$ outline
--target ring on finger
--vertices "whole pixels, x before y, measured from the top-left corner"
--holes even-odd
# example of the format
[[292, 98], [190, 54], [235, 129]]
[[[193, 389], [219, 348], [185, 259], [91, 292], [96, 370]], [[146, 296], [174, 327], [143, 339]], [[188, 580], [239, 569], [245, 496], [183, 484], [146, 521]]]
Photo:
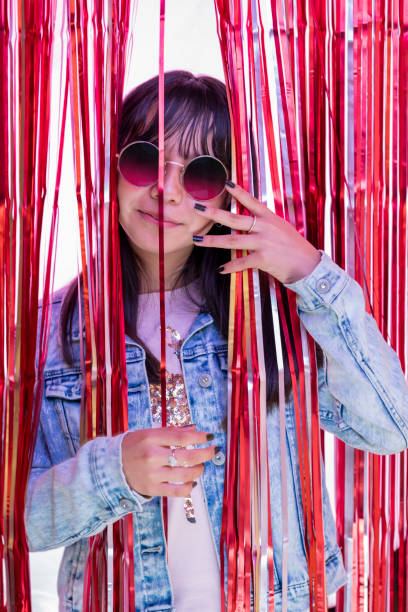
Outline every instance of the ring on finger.
[[249, 234], [254, 230], [257, 218], [256, 215], [253, 215], [252, 219], [253, 219], [251, 226], [247, 232]]
[[168, 458], [168, 465], [171, 467], [175, 467], [179, 465], [179, 464], [176, 457], [175, 456], [175, 451], [174, 447], [171, 451], [171, 453]]

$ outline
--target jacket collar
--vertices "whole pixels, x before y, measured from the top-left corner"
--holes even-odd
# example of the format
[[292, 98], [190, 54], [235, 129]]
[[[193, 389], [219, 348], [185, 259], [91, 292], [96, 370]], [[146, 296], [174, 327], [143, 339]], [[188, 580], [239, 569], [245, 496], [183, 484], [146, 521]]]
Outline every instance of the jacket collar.
[[[210, 314], [206, 313], [200, 312], [196, 317], [187, 333], [183, 345], [188, 341], [196, 334], [200, 331], [214, 322], [213, 318]], [[130, 338], [125, 334], [125, 344], [130, 346], [134, 346], [141, 347], [134, 340]]]
[[[184, 342], [189, 340], [197, 333], [214, 322], [213, 318], [209, 313], [200, 312], [196, 317], [193, 322], [187, 334]], [[79, 321], [76, 317], [73, 324], [72, 333], [72, 337], [74, 341], [79, 341]], [[126, 346], [132, 346], [140, 348], [142, 347], [126, 334], [125, 335], [125, 342]], [[83, 324], [83, 336], [85, 336], [85, 324]]]

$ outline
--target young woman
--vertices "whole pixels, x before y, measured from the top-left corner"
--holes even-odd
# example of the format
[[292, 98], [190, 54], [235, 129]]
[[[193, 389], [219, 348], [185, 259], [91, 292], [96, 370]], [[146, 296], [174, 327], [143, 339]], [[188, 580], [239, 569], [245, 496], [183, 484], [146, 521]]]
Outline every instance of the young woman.
[[[26, 526], [31, 551], [65, 546], [59, 577], [60, 610], [82, 610], [82, 581], [89, 537], [129, 513], [133, 513], [136, 611], [220, 611], [219, 552], [226, 447], [227, 339], [230, 272], [252, 267], [270, 275], [296, 293], [299, 317], [320, 348], [319, 397], [321, 425], [353, 446], [377, 453], [396, 453], [408, 447], [408, 392], [397, 356], [384, 341], [372, 317], [366, 313], [362, 289], [322, 251], [317, 250], [289, 224], [230, 181], [230, 125], [224, 84], [212, 78], [176, 71], [165, 74], [165, 141], [164, 228], [167, 342], [167, 428], [161, 428], [159, 371], [160, 343], [159, 318], [157, 145], [158, 125], [158, 78], [154, 78], [131, 91], [122, 107], [118, 147], [118, 194], [128, 382], [129, 432], [110, 438], [101, 436], [80, 447], [79, 436], [81, 384], [77, 282], [53, 296], [53, 320], [46, 369], [41, 419], [26, 506]], [[285, 376], [289, 533], [288, 607], [291, 612], [307, 610], [309, 594], [298, 456], [289, 375]], [[281, 606], [282, 538], [278, 390], [273, 331], [266, 297], [264, 316], [268, 399], [269, 469], [273, 495], [272, 516], [276, 610]], [[346, 581], [327, 494], [323, 489], [328, 592], [334, 592]], [[250, 216], [227, 211], [231, 194], [248, 209]], [[168, 496], [168, 543], [164, 537], [161, 507], [162, 496]], [[248, 257], [231, 261], [230, 248], [248, 249]], [[245, 233], [230, 236], [230, 229], [241, 230]]]

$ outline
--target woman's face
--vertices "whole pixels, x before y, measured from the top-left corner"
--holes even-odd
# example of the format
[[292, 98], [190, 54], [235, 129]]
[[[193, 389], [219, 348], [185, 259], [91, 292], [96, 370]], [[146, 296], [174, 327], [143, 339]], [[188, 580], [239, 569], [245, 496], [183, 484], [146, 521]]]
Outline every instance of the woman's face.
[[[195, 200], [184, 190], [181, 179], [183, 167], [173, 164], [167, 164], [164, 180], [163, 212], [164, 222], [164, 252], [169, 255], [178, 253], [182, 256], [188, 257], [193, 247], [192, 235], [203, 235], [210, 230], [212, 223], [207, 222], [194, 211]], [[135, 187], [128, 183], [119, 172], [118, 181], [119, 221], [129, 239], [134, 252], [140, 256], [146, 254], [157, 255], [159, 250], [159, 204], [157, 183], [147, 187]], [[188, 159], [180, 157], [175, 144], [167, 143], [165, 147], [165, 161], [175, 162], [185, 165], [196, 155], [192, 154]], [[209, 201], [209, 206], [222, 208], [226, 197], [224, 193]]]

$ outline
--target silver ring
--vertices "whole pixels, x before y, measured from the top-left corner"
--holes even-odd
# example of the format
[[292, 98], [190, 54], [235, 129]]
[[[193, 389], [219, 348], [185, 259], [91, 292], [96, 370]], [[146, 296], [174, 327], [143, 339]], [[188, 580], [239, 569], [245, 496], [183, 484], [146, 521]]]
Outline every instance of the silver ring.
[[249, 230], [246, 232], [249, 234], [252, 232], [255, 226], [257, 218], [255, 214], [253, 217], [253, 221], [251, 226]]
[[168, 465], [171, 467], [175, 467], [179, 465], [179, 464], [176, 457], [175, 456], [175, 449], [172, 449], [171, 451], [171, 455], [169, 455], [168, 460]]

